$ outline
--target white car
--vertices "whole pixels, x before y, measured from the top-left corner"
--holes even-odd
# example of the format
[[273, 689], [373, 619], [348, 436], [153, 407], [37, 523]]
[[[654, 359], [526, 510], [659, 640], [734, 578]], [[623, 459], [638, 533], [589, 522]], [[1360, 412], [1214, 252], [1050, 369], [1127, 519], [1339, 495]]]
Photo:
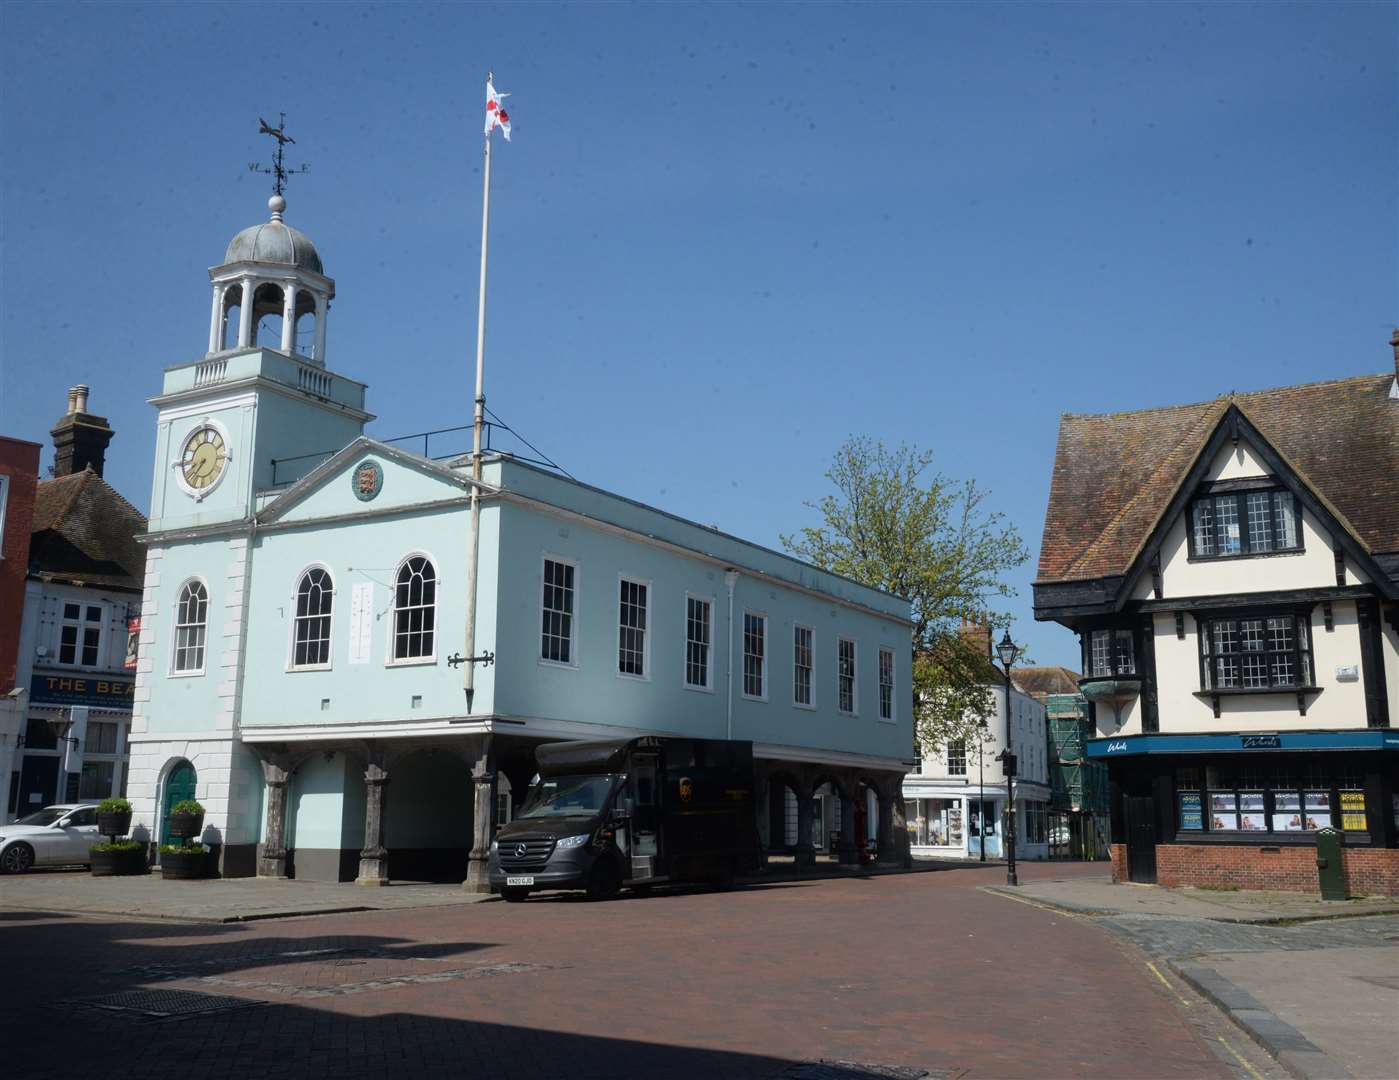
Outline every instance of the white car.
[[0, 873], [21, 873], [40, 865], [85, 865], [90, 863], [89, 846], [102, 840], [97, 831], [97, 804], [60, 804], [46, 807], [7, 825], [0, 825]]

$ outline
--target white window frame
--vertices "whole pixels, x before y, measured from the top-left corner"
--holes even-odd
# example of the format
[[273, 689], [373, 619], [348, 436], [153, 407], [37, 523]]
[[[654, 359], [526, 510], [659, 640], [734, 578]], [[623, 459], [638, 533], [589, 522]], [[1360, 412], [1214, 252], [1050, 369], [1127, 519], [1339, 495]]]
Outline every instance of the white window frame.
[[[546, 551], [541, 554], [540, 564], [539, 593], [540, 603], [539, 614], [541, 618], [538, 630], [536, 647], [540, 650], [536, 655], [538, 665], [547, 667], [577, 670], [579, 666], [579, 648], [578, 635], [581, 568], [577, 559]], [[570, 660], [566, 662], [543, 657], [543, 636], [542, 617], [544, 612], [545, 568], [546, 561], [571, 566], [573, 573], [573, 606], [570, 616], [569, 639], [569, 652]]]
[[[817, 707], [817, 674], [817, 637], [814, 627], [806, 624], [793, 623], [792, 652], [792, 701], [795, 708], [814, 711]], [[795, 655], [796, 643], [796, 633], [801, 630], [806, 630], [810, 636], [810, 675], [808, 687], [811, 701], [803, 703], [796, 699], [797, 680], [796, 675], [797, 668]]]
[[[313, 562], [303, 567], [293, 578], [291, 595], [286, 672], [324, 671], [333, 669], [333, 664], [336, 616], [339, 607], [337, 579], [328, 566], [321, 562]], [[326, 663], [300, 665], [296, 664], [296, 649], [297, 605], [301, 581], [309, 572], [316, 569], [322, 570], [330, 580], [331, 607], [327, 659]]]
[[[654, 590], [652, 581], [620, 573], [617, 579], [617, 587], [613, 594], [614, 610], [618, 618], [613, 661], [613, 669], [617, 678], [637, 682], [650, 682], [652, 677], [652, 665], [651, 656], [655, 622]], [[643, 587], [646, 591], [645, 624], [642, 628], [642, 661], [643, 673], [639, 675], [621, 671], [622, 627], [620, 610], [621, 588], [623, 582]]]
[[[836, 696], [836, 704], [837, 712], [841, 715], [856, 717], [859, 715], [859, 685], [858, 681], [859, 663], [859, 648], [857, 639], [843, 637], [837, 637], [837, 656], [836, 673], [837, 677]], [[848, 710], [841, 708], [840, 695], [842, 674], [841, 669], [841, 644], [848, 644], [852, 646], [851, 655], [851, 708]]]
[[[61, 596], [56, 597], [59, 605], [58, 620], [59, 634], [53, 658], [54, 665], [77, 670], [97, 670], [110, 666], [104, 663], [104, 652], [108, 642], [109, 605], [103, 601]], [[62, 661], [62, 631], [68, 625], [76, 628], [74, 660], [70, 663]], [[83, 661], [85, 631], [95, 626], [98, 632], [96, 660], [91, 665]], [[79, 616], [76, 620], [66, 618], [64, 610], [69, 603], [79, 607]], [[85, 618], [89, 607], [99, 608], [99, 618], [95, 623]]]
[[[740, 624], [740, 696], [747, 701], [768, 702], [770, 698], [770, 654], [771, 650], [770, 621], [766, 611], [746, 608], [743, 611], [744, 623]], [[758, 695], [748, 694], [746, 687], [748, 653], [746, 649], [746, 621], [749, 616], [761, 620], [763, 652], [760, 658], [761, 664], [760, 676], [762, 684], [762, 693]]]
[[[395, 565], [390, 585], [390, 601], [389, 610], [391, 618], [387, 634], [385, 667], [405, 667], [429, 665], [437, 663], [437, 650], [442, 630], [440, 618], [442, 592], [444, 581], [437, 558], [429, 552], [420, 549], [406, 553]], [[397, 659], [394, 654], [397, 635], [397, 593], [398, 577], [404, 566], [413, 558], [422, 558], [431, 564], [434, 570], [434, 612], [433, 649], [431, 655]]]
[[[210, 647], [209, 616], [213, 606], [211, 593], [207, 581], [199, 576], [193, 576], [183, 580], [176, 592], [173, 607], [173, 624], [168, 674], [172, 678], [196, 677], [205, 675]], [[200, 667], [182, 670], [176, 667], [180, 646], [180, 630], [182, 626], [193, 626], [197, 624], [180, 624], [181, 599], [185, 590], [191, 583], [197, 583], [203, 588], [205, 596], [205, 617], [202, 624], [204, 635], [201, 653], [201, 662]]]
[[[880, 699], [877, 703], [877, 716], [881, 722], [893, 724], [897, 722], [898, 713], [897, 706], [897, 671], [895, 650], [887, 646], [879, 646], [877, 652], [877, 676]], [[890, 715], [886, 717], [883, 713], [882, 692], [885, 684], [882, 679], [882, 660], [886, 654], [889, 658], [889, 665]]]
[[[682, 657], [682, 686], [687, 690], [711, 693], [715, 693], [716, 625], [716, 597], [709, 595], [687, 592], [684, 616], [685, 627], [684, 638], [684, 653]], [[689, 604], [691, 600], [708, 604], [708, 651], [706, 661], [707, 683], [697, 684], [688, 681], [689, 652], [690, 639], [689, 634]]]

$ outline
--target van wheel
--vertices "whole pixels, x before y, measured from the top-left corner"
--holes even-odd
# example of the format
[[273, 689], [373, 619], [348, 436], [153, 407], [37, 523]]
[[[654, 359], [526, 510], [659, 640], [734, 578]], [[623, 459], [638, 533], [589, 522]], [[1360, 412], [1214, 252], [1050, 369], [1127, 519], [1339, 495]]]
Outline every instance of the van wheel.
[[620, 890], [620, 876], [614, 864], [609, 860], [604, 859], [598, 861], [594, 866], [587, 882], [586, 893], [589, 901], [615, 900]]
[[528, 897], [528, 889], [520, 887], [507, 887], [501, 887], [500, 895], [506, 902], [523, 902]]

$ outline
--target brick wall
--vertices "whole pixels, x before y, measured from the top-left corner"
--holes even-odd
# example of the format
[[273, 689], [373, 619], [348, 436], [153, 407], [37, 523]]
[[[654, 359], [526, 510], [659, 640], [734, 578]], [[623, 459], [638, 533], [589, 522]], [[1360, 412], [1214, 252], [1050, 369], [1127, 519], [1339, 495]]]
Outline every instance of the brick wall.
[[[1126, 857], [1126, 849], [1124, 844], [1112, 844], [1109, 849], [1111, 862], [1113, 883], [1122, 883], [1128, 881]], [[1158, 853], [1162, 849], [1158, 848]]]
[[40, 445], [0, 436], [0, 474], [9, 478], [3, 525], [3, 549], [0, 553], [0, 694], [7, 693], [14, 686], [25, 585], [26, 580], [40, 449]]
[[[1315, 846], [1282, 846], [1266, 851], [1260, 847], [1171, 844], [1156, 847], [1158, 884], [1169, 887], [1219, 885], [1250, 889], [1319, 893]], [[1399, 849], [1342, 848], [1347, 884], [1354, 895], [1399, 895]], [[1114, 845], [1112, 851], [1114, 881], [1126, 881], [1125, 846]]]

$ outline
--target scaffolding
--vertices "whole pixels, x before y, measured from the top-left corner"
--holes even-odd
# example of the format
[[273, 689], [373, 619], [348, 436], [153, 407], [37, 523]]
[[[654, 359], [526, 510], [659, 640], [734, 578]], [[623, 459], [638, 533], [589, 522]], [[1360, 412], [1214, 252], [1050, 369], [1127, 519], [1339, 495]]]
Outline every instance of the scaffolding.
[[1086, 757], [1085, 742], [1091, 735], [1088, 702], [1081, 694], [1049, 694], [1046, 699], [1051, 788], [1050, 854], [1052, 858], [1091, 859], [1107, 857], [1107, 767]]

